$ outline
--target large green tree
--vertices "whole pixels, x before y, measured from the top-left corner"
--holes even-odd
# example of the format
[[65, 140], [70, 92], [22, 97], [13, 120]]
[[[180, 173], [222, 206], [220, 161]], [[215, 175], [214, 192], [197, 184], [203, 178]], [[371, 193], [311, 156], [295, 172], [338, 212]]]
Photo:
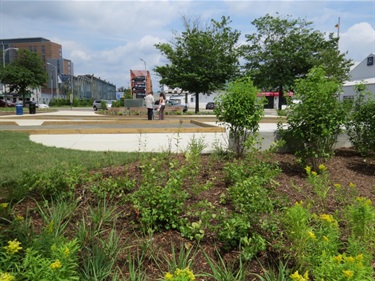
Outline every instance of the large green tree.
[[30, 89], [34, 89], [44, 85], [48, 79], [48, 75], [45, 69], [45, 64], [41, 58], [35, 53], [28, 50], [20, 50], [17, 52], [17, 56], [15, 60], [0, 70], [0, 79], [3, 83], [8, 85], [11, 92], [16, 92], [22, 94], [24, 103], [26, 94], [31, 93]]
[[[312, 22], [308, 22], [302, 19], [293, 19], [290, 15], [283, 18], [279, 16], [275, 17], [268, 14], [265, 16], [254, 20], [252, 24], [257, 28], [257, 32], [245, 35], [248, 44], [243, 47], [246, 61], [246, 68], [249, 72], [256, 86], [264, 90], [278, 90], [280, 99], [282, 99], [284, 91], [289, 90], [293, 90], [295, 79], [305, 77], [310, 69], [314, 66], [321, 66], [324, 70], [327, 76], [339, 82], [347, 80], [350, 67], [353, 63], [345, 58], [345, 54], [341, 54], [338, 48], [338, 38], [334, 38], [333, 34], [329, 34], [328, 39], [325, 34], [312, 28]], [[281, 102], [279, 102], [279, 109], [281, 109]]]
[[185, 30], [181, 34], [175, 33], [172, 43], [159, 43], [154, 46], [171, 62], [163, 66], [158, 66], [153, 70], [161, 77], [160, 83], [174, 88], [177, 87], [196, 95], [195, 112], [199, 112], [199, 93], [209, 94], [213, 91], [222, 88], [226, 82], [237, 75], [239, 70], [239, 48], [237, 44], [240, 34], [237, 30], [233, 30], [229, 25], [231, 21], [228, 17], [222, 17], [220, 21], [211, 20], [211, 24], [204, 28], [200, 27], [199, 20], [189, 20], [183, 17], [184, 26]]

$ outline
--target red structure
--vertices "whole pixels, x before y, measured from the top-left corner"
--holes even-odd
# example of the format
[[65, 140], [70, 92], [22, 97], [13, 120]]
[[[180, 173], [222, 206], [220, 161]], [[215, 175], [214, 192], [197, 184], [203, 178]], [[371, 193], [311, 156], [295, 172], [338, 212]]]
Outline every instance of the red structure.
[[133, 98], [140, 99], [145, 97], [147, 93], [152, 92], [152, 83], [150, 75], [150, 72], [146, 70], [130, 70], [130, 78], [131, 92], [133, 96]]

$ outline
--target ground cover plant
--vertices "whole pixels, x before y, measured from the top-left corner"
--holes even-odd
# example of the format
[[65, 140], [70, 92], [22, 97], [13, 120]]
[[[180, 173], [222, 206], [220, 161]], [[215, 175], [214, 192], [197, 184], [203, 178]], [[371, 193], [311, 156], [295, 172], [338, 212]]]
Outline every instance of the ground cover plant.
[[[204, 140], [192, 140], [189, 149], [180, 153], [139, 154], [132, 162], [120, 163], [109, 160], [115, 155], [107, 155], [109, 161], [107, 166], [59, 165], [38, 170], [30, 174], [22, 174], [9, 184], [1, 185], [0, 222], [0, 276], [6, 281], [17, 275], [17, 280], [41, 280], [41, 273], [48, 280], [323, 280], [374, 280], [375, 224], [375, 160], [372, 154], [365, 158], [353, 149], [337, 149], [333, 157], [315, 170], [308, 166], [302, 167], [292, 154], [249, 150], [242, 159], [218, 149], [213, 154], [200, 154], [204, 146]], [[52, 148], [46, 150], [46, 156], [61, 157], [63, 149]], [[6, 140], [7, 134], [3, 134], [3, 147], [8, 151], [14, 143]], [[30, 155], [23, 159], [31, 163], [34, 158]], [[23, 194], [11, 192], [20, 187]], [[84, 152], [89, 160], [92, 152]]]

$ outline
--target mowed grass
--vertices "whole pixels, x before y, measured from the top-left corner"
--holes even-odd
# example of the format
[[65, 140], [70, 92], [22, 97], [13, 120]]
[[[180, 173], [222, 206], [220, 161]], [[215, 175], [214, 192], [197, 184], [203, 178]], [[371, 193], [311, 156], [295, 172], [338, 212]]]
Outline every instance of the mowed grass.
[[65, 164], [72, 167], [80, 166], [88, 170], [117, 165], [122, 165], [137, 160], [139, 156], [138, 152], [131, 153], [127, 152], [105, 152], [83, 151], [49, 147], [30, 141], [28, 133], [18, 132], [0, 131], [0, 186], [5, 182], [14, 181], [21, 177], [24, 171], [39, 172], [52, 168], [57, 164]]

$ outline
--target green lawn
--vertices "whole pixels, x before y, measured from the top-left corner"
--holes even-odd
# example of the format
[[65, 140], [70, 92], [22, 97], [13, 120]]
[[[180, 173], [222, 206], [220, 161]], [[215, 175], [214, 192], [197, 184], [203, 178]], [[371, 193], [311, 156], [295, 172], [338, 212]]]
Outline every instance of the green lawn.
[[0, 131], [0, 143], [1, 147], [0, 152], [0, 186], [6, 181], [12, 181], [22, 176], [23, 171], [42, 171], [51, 168], [58, 163], [63, 163], [72, 166], [81, 165], [88, 169], [92, 169], [115, 165], [122, 165], [136, 160], [140, 155], [136, 153], [120, 152], [102, 152], [82, 151], [58, 148], [47, 147], [30, 141], [27, 133], [3, 131]]

